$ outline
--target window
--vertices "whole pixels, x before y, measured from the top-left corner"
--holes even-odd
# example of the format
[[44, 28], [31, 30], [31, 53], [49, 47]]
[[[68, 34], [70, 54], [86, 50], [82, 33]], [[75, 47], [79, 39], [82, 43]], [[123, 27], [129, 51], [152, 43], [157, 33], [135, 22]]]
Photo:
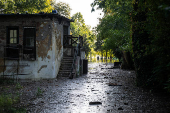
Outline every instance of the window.
[[17, 30], [10, 30], [9, 34], [10, 32], [10, 44], [17, 44]]
[[23, 55], [24, 59], [31, 60], [35, 60], [36, 58], [36, 47], [35, 43], [36, 45], [35, 41], [36, 35], [36, 31], [34, 27], [24, 27], [24, 31], [23, 44]]
[[35, 29], [33, 28], [25, 28], [24, 31], [24, 43], [25, 41], [24, 46], [27, 47], [34, 47], [35, 31]]
[[18, 37], [19, 33], [18, 27], [7, 27], [7, 45], [17, 45], [19, 41], [19, 35]]
[[6, 51], [6, 57], [9, 59], [15, 58], [19, 58], [19, 49], [20, 49], [18, 44], [19, 42], [19, 27], [12, 26], [14, 27], [11, 26], [9, 27], [7, 27], [7, 39], [6, 37], [7, 41], [5, 42], [7, 42]]

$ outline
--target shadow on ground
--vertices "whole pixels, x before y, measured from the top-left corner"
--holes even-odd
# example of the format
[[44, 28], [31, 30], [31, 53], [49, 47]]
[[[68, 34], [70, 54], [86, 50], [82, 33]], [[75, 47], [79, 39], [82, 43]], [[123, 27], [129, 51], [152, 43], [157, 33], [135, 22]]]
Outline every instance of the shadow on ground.
[[20, 84], [24, 87], [20, 91], [22, 94], [19, 106], [24, 106], [28, 113], [166, 113], [170, 112], [170, 101], [169, 97], [161, 93], [155, 94], [141, 88], [135, 86], [135, 71], [128, 71], [117, 69], [112, 69], [113, 65], [112, 63], [108, 64], [100, 63], [91, 63], [87, 66], [89, 67], [89, 71], [87, 75], [84, 75], [74, 79], [62, 78], [50, 80], [30, 81], [23, 81], [22, 80]]

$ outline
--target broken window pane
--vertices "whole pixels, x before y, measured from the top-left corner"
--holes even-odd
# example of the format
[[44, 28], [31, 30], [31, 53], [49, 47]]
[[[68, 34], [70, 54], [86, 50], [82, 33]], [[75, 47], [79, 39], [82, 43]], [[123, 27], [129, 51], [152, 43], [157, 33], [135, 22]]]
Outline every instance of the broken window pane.
[[25, 42], [25, 46], [30, 47], [34, 47], [34, 41], [35, 33], [35, 29], [31, 28], [25, 28], [24, 33], [25, 35], [25, 39], [24, 37], [26, 44]]
[[31, 27], [29, 28], [25, 27], [24, 30], [23, 47], [24, 45], [23, 54], [24, 54], [23, 57], [25, 60], [35, 60], [36, 58], [36, 53], [35, 38], [36, 35], [35, 28]]

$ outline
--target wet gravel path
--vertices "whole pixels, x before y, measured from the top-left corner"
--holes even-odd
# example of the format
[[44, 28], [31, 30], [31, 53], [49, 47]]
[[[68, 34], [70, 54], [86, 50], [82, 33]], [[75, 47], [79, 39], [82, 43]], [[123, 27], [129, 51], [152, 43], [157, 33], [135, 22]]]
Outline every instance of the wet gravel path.
[[125, 71], [118, 69], [109, 69], [114, 65], [108, 65], [96, 63], [87, 65], [89, 66], [89, 74], [85, 75], [73, 79], [61, 78], [53, 80], [30, 81], [26, 82], [21, 82], [21, 84], [24, 88], [19, 91], [22, 93], [21, 103], [20, 105], [26, 107], [28, 113], [166, 113], [170, 112], [170, 99], [166, 96], [162, 94], [154, 94], [146, 90], [144, 90], [135, 86], [135, 75], [134, 71]]

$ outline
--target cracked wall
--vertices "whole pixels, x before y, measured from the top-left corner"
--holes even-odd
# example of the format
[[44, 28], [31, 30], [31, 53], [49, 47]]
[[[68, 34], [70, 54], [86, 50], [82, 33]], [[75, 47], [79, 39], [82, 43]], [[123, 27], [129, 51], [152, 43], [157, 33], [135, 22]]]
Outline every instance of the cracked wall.
[[[21, 58], [20, 57], [19, 65], [23, 65], [24, 66], [19, 66], [19, 73], [27, 75], [21, 76], [19, 74], [19, 78], [24, 79], [30, 79], [51, 78], [56, 78], [61, 62], [61, 61], [63, 54], [63, 44], [62, 46], [63, 38], [63, 25], [69, 26], [71, 22], [64, 21], [58, 22], [57, 18], [53, 18], [46, 16], [18, 16], [17, 15], [10, 18], [11, 17], [0, 17], [0, 52], [3, 54], [0, 54], [0, 65], [3, 65], [3, 55], [4, 51], [3, 47], [6, 43], [6, 38], [7, 32], [6, 27], [9, 26], [18, 26], [19, 28], [19, 44], [23, 46], [23, 35], [24, 27], [35, 27], [36, 31], [36, 60], [25, 60]], [[13, 65], [13, 67], [9, 67], [1, 68], [0, 66], [0, 74], [1, 76], [4, 69], [5, 73], [11, 74], [17, 72], [13, 72], [13, 70], [16, 70], [17, 64], [18, 63], [14, 60], [6, 60], [6, 65]]]

